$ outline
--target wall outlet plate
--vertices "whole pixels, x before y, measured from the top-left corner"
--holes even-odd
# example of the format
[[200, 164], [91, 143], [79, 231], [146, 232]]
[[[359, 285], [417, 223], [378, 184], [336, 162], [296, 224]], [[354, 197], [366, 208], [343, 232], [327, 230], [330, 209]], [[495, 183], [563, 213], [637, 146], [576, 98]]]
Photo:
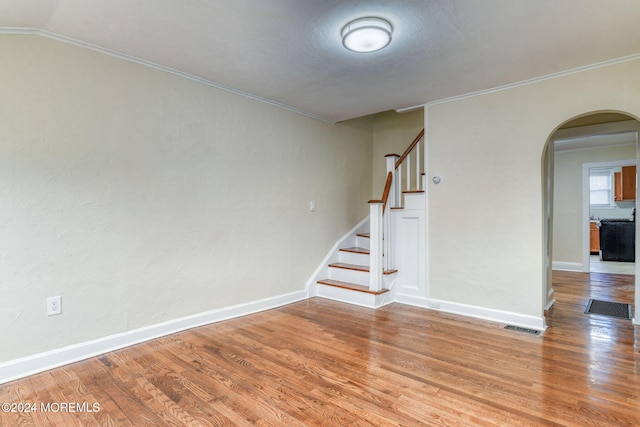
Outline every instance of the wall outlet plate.
[[47, 315], [50, 316], [54, 315], [61, 314], [61, 297], [59, 296], [54, 296], [56, 297], [51, 297], [47, 298], [46, 304], [47, 308]]

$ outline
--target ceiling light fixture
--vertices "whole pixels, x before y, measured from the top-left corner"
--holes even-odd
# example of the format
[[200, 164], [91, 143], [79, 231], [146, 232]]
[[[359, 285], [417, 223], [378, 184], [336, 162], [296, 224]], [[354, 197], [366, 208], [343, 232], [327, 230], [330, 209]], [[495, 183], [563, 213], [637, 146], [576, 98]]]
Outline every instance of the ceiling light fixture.
[[354, 20], [347, 24], [342, 30], [341, 34], [344, 47], [351, 51], [364, 53], [377, 51], [387, 46], [390, 42], [393, 28], [389, 22], [381, 18], [369, 17]]

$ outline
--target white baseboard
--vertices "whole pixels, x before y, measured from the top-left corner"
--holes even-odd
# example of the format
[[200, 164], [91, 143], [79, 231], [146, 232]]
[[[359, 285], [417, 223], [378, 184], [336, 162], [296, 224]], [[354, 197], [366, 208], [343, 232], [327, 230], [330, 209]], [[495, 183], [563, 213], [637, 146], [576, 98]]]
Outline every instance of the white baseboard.
[[549, 288], [547, 295], [547, 299], [548, 303], [545, 307], [544, 309], [545, 311], [550, 309], [555, 303], [556, 301], [554, 297], [554, 292], [555, 292], [553, 288]]
[[109, 352], [188, 329], [259, 312], [307, 299], [307, 291], [303, 290], [287, 294], [229, 307], [209, 311], [105, 337], [90, 341], [72, 345], [22, 358], [0, 363], [0, 384], [4, 383]]
[[445, 312], [485, 320], [528, 328], [542, 331], [546, 329], [545, 321], [543, 317], [538, 317], [482, 307], [435, 299], [428, 299], [396, 294], [396, 302]]
[[554, 299], [553, 299], [546, 305], [548, 306], [545, 306], [544, 310], [548, 310], [555, 304], [556, 300]]
[[426, 298], [418, 297], [396, 293], [395, 298], [395, 302], [408, 305], [424, 308], [433, 308], [429, 305], [429, 301]]
[[455, 314], [501, 323], [542, 331], [546, 329], [545, 321], [544, 317], [539, 317], [510, 312], [482, 307], [447, 301], [434, 299], [428, 299], [428, 306], [429, 308], [449, 313]]
[[567, 262], [562, 262], [554, 261], [552, 264], [552, 269], [555, 270], [569, 271], [578, 272], [583, 272], [583, 264], [581, 263]]

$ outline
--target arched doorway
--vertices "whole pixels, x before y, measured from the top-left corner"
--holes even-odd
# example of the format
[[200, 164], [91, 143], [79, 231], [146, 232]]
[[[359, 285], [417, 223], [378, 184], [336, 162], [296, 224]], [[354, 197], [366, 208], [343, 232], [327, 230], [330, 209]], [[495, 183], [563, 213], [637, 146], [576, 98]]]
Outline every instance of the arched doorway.
[[[544, 220], [544, 254], [545, 281], [543, 301], [546, 310], [553, 305], [552, 269], [556, 268], [564, 270], [589, 272], [589, 230], [591, 217], [590, 212], [588, 184], [590, 166], [604, 165], [603, 171], [624, 162], [638, 164], [638, 132], [640, 124], [637, 117], [621, 111], [599, 111], [588, 113], [568, 119], [557, 127], [548, 138], [543, 155], [542, 164], [543, 170]], [[640, 291], [638, 268], [639, 262], [629, 271], [635, 275], [635, 323], [640, 321], [639, 299]], [[563, 169], [567, 165], [566, 158], [569, 154], [573, 161], [572, 168], [568, 172]], [[631, 211], [630, 205], [635, 208], [635, 202], [624, 203], [627, 211], [618, 213], [622, 216]], [[635, 178], [635, 200], [640, 200], [637, 178]], [[635, 226], [635, 240], [637, 248], [640, 235], [636, 221]], [[558, 158], [563, 160], [556, 163], [556, 152], [561, 153]], [[617, 207], [612, 204], [611, 213]], [[575, 181], [568, 184], [565, 179]], [[557, 186], [560, 181], [563, 185]]]

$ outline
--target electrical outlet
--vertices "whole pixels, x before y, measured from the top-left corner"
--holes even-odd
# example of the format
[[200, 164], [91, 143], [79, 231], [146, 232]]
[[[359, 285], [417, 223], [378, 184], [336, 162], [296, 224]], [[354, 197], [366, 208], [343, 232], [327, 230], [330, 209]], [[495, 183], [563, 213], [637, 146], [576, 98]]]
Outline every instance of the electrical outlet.
[[56, 297], [51, 297], [47, 298], [47, 315], [50, 316], [54, 315], [61, 314], [61, 297], [59, 296], [54, 296]]

